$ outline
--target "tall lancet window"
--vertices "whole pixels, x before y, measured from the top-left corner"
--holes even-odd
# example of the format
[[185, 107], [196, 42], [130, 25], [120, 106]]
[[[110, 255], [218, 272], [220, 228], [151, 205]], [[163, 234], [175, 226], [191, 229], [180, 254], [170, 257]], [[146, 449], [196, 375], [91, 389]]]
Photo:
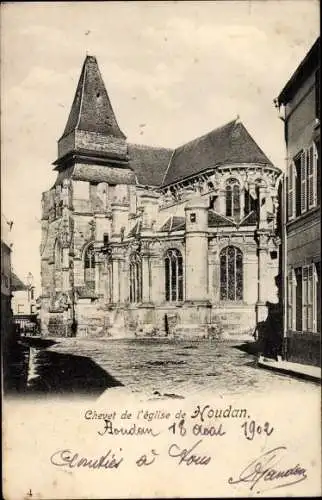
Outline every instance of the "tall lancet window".
[[240, 185], [237, 179], [232, 178], [227, 180], [226, 185], [226, 216], [237, 218], [241, 217], [240, 216]]
[[55, 243], [54, 252], [54, 275], [55, 289], [59, 291], [62, 287], [62, 266], [63, 262], [62, 247], [60, 242], [58, 238]]
[[140, 254], [137, 252], [135, 252], [130, 255], [130, 303], [137, 303], [142, 301], [142, 262]]
[[85, 286], [89, 289], [93, 291], [95, 290], [95, 256], [93, 244], [90, 244], [85, 251], [84, 256], [84, 278]]
[[182, 255], [180, 251], [176, 249], [169, 249], [165, 256], [165, 287], [166, 301], [183, 301], [183, 262]]
[[243, 299], [243, 256], [241, 251], [239, 248], [232, 246], [227, 246], [220, 253], [220, 300], [238, 301]]

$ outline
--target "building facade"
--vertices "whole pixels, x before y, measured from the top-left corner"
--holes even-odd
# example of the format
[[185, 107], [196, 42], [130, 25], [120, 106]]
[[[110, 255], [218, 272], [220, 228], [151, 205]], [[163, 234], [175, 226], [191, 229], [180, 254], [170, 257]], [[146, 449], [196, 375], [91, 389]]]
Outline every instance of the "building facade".
[[2, 213], [1, 216], [1, 341], [6, 345], [12, 333], [12, 320], [11, 297], [11, 257], [12, 247], [10, 235], [11, 224], [6, 219]]
[[32, 275], [33, 274], [29, 273], [26, 280], [26, 284], [22, 282], [18, 277], [13, 274], [12, 293], [12, 311], [15, 316], [24, 315], [31, 315], [36, 314], [37, 304], [36, 306], [35, 288]]
[[276, 282], [279, 258], [279, 240], [277, 232], [279, 205], [278, 193], [281, 171], [271, 163], [238, 119], [233, 121], [173, 150], [128, 143], [117, 122], [95, 58], [86, 56], [65, 130], [58, 142], [57, 177], [55, 184], [42, 196], [41, 276], [42, 280], [41, 321], [43, 334], [52, 335], [102, 335], [119, 337], [153, 335], [195, 336], [231, 335], [250, 332], [259, 321], [266, 319], [268, 303], [278, 301]]
[[283, 109], [283, 118], [285, 126], [285, 138], [287, 150], [287, 173], [284, 186], [285, 200], [283, 247], [284, 278], [284, 296], [285, 312], [284, 319], [285, 355], [289, 361], [300, 362], [316, 365], [320, 365], [321, 313], [321, 269], [320, 200], [320, 66], [319, 62], [320, 46], [319, 37], [313, 46], [287, 83], [277, 99], [278, 107]]
[[37, 318], [38, 308], [36, 300], [34, 281], [31, 273], [28, 274], [24, 284], [13, 272], [12, 277], [12, 300], [11, 302], [12, 306], [13, 320], [15, 325], [18, 326], [21, 333], [35, 330], [37, 325]]

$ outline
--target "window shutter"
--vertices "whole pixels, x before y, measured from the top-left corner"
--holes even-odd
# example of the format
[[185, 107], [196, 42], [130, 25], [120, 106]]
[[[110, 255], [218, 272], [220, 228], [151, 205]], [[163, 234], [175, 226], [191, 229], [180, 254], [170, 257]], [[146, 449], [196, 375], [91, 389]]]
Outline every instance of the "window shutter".
[[293, 330], [294, 328], [294, 323], [293, 319], [294, 313], [294, 286], [293, 271], [291, 268], [288, 273], [288, 295], [287, 299], [288, 315], [288, 321], [287, 321], [289, 330]]
[[309, 209], [314, 207], [315, 206], [315, 202], [316, 194], [314, 196], [315, 179], [314, 172], [315, 154], [314, 147], [315, 146], [311, 145], [307, 153], [307, 191], [308, 207]]
[[313, 332], [317, 332], [317, 286], [318, 278], [317, 273], [316, 266], [313, 262], [312, 267], [312, 328]]
[[304, 213], [307, 209], [307, 156], [308, 156], [306, 151], [303, 151], [301, 155], [301, 213]]
[[314, 330], [313, 329], [313, 265], [309, 265], [311, 266], [308, 266], [307, 297], [307, 329], [310, 331]]
[[304, 266], [302, 270], [302, 329], [303, 331], [307, 331], [308, 327], [308, 310], [307, 312], [308, 306], [308, 266]]
[[316, 187], [315, 185], [316, 193], [316, 202], [317, 206], [320, 205], [321, 191], [320, 193], [321, 187], [321, 183], [320, 160], [320, 156], [319, 152], [320, 148], [320, 140], [318, 140], [315, 145], [315, 150], [316, 154], [315, 158], [316, 176]]
[[317, 190], [320, 189], [320, 188], [317, 177], [318, 165], [318, 157], [319, 153], [317, 145], [314, 142], [312, 146], [312, 150], [313, 174], [312, 172], [313, 179], [312, 181], [313, 185], [312, 192], [313, 202], [312, 206], [314, 207], [317, 206]]
[[295, 212], [295, 165], [292, 161], [289, 165], [288, 170], [287, 184], [288, 190], [288, 219], [290, 220], [294, 218]]

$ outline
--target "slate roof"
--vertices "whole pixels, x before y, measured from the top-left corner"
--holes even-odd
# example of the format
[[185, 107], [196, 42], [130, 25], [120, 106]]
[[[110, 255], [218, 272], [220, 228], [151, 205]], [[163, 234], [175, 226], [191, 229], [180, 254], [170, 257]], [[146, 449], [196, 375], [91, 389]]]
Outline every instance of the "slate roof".
[[139, 220], [128, 233], [128, 237], [134, 237], [139, 234], [141, 229], [142, 223], [142, 222], [143, 221]]
[[125, 136], [119, 127], [108, 95], [95, 57], [91, 56], [86, 56], [72, 105], [67, 123], [62, 137], [66, 136], [75, 129], [91, 132], [97, 132], [108, 136], [112, 136], [125, 139]]
[[315, 70], [319, 63], [320, 57], [320, 37], [318, 37], [314, 44], [301, 62], [288, 81], [280, 93], [277, 99], [277, 103], [279, 106], [283, 104], [287, 104], [297, 90], [302, 84], [305, 79]]
[[171, 149], [141, 145], [133, 144], [128, 144], [128, 153], [130, 161], [130, 165], [136, 176], [138, 185], [160, 186], [164, 176], [173, 152]]
[[208, 215], [208, 227], [229, 226], [231, 226], [236, 227], [236, 223], [232, 220], [219, 214], [213, 210], [209, 208]]
[[257, 224], [257, 215], [256, 211], [253, 210], [241, 221], [239, 225], [242, 226], [252, 226]]
[[180, 230], [184, 230], [185, 228], [185, 218], [183, 217], [175, 216], [171, 216], [164, 224], [161, 228], [160, 231], [165, 232], [170, 232]]
[[194, 175], [216, 165], [229, 164], [241, 164], [245, 163], [266, 164], [273, 166], [271, 162], [257, 144], [241, 122], [234, 120], [221, 127], [214, 130], [175, 149], [168, 168], [161, 185], [165, 186]]
[[14, 291], [18, 291], [27, 290], [28, 288], [18, 277], [14, 272], [11, 272], [11, 290]]

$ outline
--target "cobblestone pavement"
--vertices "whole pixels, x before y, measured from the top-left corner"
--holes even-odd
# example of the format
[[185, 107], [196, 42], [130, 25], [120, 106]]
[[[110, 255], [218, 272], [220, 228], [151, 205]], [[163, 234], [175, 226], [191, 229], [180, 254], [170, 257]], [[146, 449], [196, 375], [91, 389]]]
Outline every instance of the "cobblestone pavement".
[[213, 341], [191, 342], [187, 341], [176, 342], [157, 339], [145, 340], [91, 339], [75, 338], [73, 339], [60, 339], [49, 350], [55, 352], [89, 357], [97, 364], [128, 389], [134, 392], [144, 392], [151, 394], [157, 391], [163, 394], [178, 396], [184, 396], [209, 389], [218, 396], [222, 394], [227, 395], [259, 393], [266, 394], [283, 389], [298, 391], [319, 391], [319, 385], [306, 381], [264, 370], [257, 366], [257, 357], [244, 351], [249, 351], [242, 342], [217, 342]]

